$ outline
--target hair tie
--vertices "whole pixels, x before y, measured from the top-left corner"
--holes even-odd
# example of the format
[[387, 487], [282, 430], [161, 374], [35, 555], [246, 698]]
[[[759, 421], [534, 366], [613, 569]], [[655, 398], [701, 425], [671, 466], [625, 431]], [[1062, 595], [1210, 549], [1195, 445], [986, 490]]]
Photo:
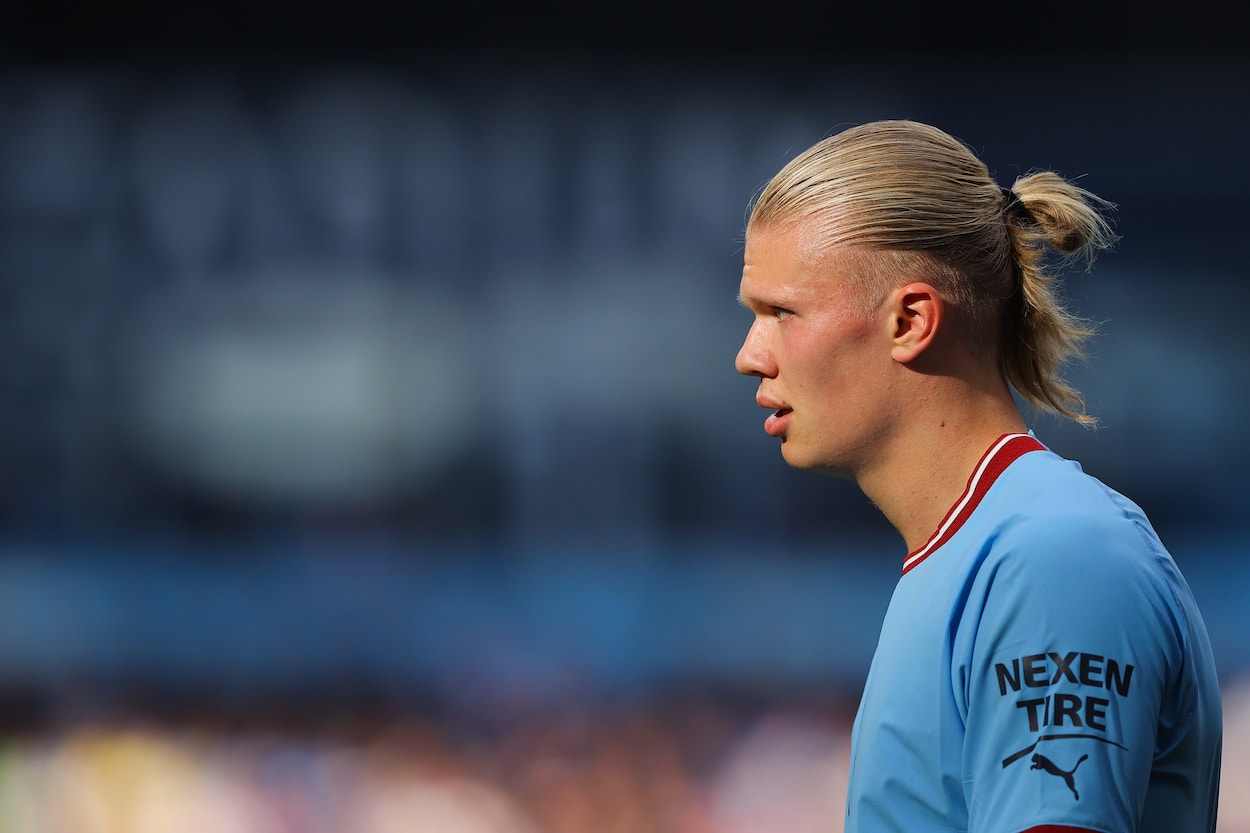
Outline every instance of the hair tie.
[[1004, 212], [1010, 211], [1016, 203], [1019, 203], [1019, 198], [1011, 188], [1000, 186], [1000, 192], [1004, 199], [1004, 204], [1003, 208]]
[[1004, 217], [1014, 216], [1018, 221], [1030, 224], [1036, 224], [1037, 220], [1032, 213], [1024, 204], [1013, 189], [1000, 186], [1000, 192], [1004, 200], [1002, 210]]

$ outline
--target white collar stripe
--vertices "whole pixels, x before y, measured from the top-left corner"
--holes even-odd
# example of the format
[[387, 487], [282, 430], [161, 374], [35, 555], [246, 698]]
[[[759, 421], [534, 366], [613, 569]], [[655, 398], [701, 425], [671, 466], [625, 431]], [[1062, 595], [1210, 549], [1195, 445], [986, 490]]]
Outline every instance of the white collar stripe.
[[[966, 518], [966, 510], [974, 500], [978, 500], [985, 490], [980, 488], [987, 471], [993, 467], [999, 455], [1006, 446], [1016, 440], [1023, 438], [1033, 440], [1030, 434], [1013, 433], [1004, 435], [997, 440], [985, 454], [974, 471], [961, 497], [948, 513], [941, 524], [924, 546], [907, 556], [903, 564], [903, 573], [907, 571], [930, 554], [949, 538], [952, 530]], [[1011, 460], [1028, 450], [1035, 450], [1043, 447], [1034, 440], [1032, 446], [1022, 448], [1019, 453], [1012, 456]], [[995, 478], [1002, 468], [996, 468]]]

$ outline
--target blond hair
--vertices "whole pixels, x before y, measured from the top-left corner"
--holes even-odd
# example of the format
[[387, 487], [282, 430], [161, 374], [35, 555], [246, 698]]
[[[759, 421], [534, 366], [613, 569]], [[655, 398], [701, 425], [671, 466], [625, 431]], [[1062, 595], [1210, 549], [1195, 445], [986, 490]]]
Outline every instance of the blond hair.
[[[1092, 425], [1079, 392], [1062, 378], [1059, 371], [1071, 360], [1082, 358], [1095, 327], [1068, 312], [1057, 293], [1057, 267], [1082, 254], [1090, 264], [1096, 251], [1111, 247], [1117, 239], [1103, 213], [1115, 206], [1050, 171], [1036, 172], [1017, 178], [1010, 189], [1000, 187], [979, 158], [965, 144], [933, 126], [906, 120], [886, 120], [856, 126], [820, 141], [788, 163], [765, 186], [752, 204], [746, 230], [803, 223], [815, 254], [850, 245], [886, 254], [896, 268], [923, 269], [934, 284], [967, 318], [975, 342], [994, 354], [1007, 381], [1031, 406]], [[863, 290], [878, 294], [890, 290], [877, 275], [865, 274]], [[1058, 265], [1046, 262], [1052, 252], [1061, 256]]]

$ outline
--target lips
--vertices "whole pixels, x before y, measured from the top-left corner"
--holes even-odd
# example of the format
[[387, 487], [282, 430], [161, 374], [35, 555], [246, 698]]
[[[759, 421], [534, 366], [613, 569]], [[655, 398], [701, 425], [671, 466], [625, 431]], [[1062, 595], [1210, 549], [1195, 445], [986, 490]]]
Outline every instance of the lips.
[[764, 429], [767, 434], [774, 437], [781, 437], [787, 429], [791, 419], [792, 409], [783, 407], [777, 409], [764, 420]]

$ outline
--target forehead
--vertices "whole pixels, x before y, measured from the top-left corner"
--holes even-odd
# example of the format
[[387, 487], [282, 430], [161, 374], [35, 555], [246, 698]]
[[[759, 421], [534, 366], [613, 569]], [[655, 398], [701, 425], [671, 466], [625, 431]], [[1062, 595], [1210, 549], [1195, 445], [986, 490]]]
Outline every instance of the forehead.
[[855, 259], [839, 249], [823, 251], [817, 247], [814, 237], [802, 224], [781, 228], [767, 227], [751, 230], [746, 238], [741, 293], [744, 300], [802, 299], [811, 296], [828, 296], [844, 288], [856, 268]]

